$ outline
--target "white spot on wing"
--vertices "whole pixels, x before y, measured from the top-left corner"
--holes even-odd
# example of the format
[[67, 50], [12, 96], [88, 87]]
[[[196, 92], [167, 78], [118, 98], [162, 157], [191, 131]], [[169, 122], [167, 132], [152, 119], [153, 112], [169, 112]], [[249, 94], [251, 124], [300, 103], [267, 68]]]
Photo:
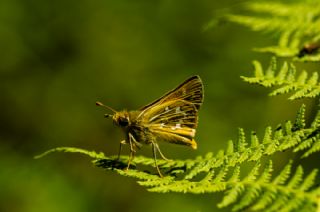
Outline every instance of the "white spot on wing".
[[165, 109], [165, 111], [161, 113], [157, 114], [149, 119], [149, 122], [151, 122], [155, 120], [156, 119], [157, 119], [162, 116], [168, 113], [171, 113], [169, 112], [173, 110], [169, 110], [171, 109], [167, 106]]
[[160, 128], [162, 128], [166, 125], [163, 123], [162, 123], [160, 124]]
[[191, 132], [190, 134], [193, 138], [195, 136], [196, 130], [195, 129], [191, 129]]
[[177, 124], [176, 124], [175, 128], [178, 129], [182, 128], [181, 127], [181, 124], [179, 123]]

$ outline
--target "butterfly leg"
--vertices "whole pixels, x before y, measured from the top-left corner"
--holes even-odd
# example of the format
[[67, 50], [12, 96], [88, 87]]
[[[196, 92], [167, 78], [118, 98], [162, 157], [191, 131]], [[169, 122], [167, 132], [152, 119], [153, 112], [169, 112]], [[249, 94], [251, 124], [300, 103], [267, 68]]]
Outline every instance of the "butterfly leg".
[[157, 144], [153, 142], [152, 143], [152, 148], [154, 160], [156, 168], [160, 177], [162, 178], [163, 176], [161, 173], [161, 172], [158, 166], [156, 157], [157, 145], [156, 147]]
[[135, 151], [130, 150], [130, 154], [127, 166], [126, 170], [129, 170], [130, 166], [131, 163], [135, 155]]
[[120, 143], [118, 155], [117, 159], [119, 162], [120, 158], [120, 157], [122, 149], [122, 145], [126, 144], [126, 142], [127, 141], [123, 140], [121, 141], [120, 142]]
[[155, 146], [159, 153], [162, 158], [163, 159], [167, 161], [173, 161], [170, 159], [166, 158], [162, 152], [161, 151], [158, 144], [156, 143], [154, 143]]
[[129, 138], [130, 150], [130, 154], [127, 167], [126, 170], [128, 170], [133, 159], [136, 151], [134, 147], [135, 147], [133, 142], [134, 142], [135, 139], [134, 138], [132, 135], [132, 134], [129, 133]]

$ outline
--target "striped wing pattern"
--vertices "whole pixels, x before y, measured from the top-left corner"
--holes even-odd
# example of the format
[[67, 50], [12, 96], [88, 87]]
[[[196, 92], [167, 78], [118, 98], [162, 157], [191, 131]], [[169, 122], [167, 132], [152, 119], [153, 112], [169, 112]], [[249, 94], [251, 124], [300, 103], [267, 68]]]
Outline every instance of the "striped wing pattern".
[[140, 121], [155, 135], [159, 138], [168, 142], [186, 145], [190, 146], [195, 149], [197, 148], [197, 144], [194, 139], [198, 122], [198, 111], [203, 101], [203, 85], [199, 76], [193, 76], [173, 90], [169, 92], [159, 99], [142, 108], [139, 117]]

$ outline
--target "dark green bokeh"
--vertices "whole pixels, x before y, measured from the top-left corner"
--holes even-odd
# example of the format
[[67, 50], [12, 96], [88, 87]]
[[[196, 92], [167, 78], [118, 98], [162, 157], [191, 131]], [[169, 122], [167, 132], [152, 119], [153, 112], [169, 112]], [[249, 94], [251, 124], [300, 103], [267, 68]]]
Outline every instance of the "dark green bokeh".
[[[197, 74], [201, 76], [205, 85], [205, 101], [200, 113], [200, 121], [197, 133], [198, 151], [171, 144], [161, 143], [162, 151], [170, 158], [192, 158], [210, 151], [216, 152], [226, 147], [227, 140], [236, 138], [238, 126], [249, 130], [254, 129], [261, 133], [266, 125], [274, 125], [293, 118], [301, 102], [288, 102], [285, 97], [267, 98], [267, 90], [249, 85], [241, 81], [239, 75], [251, 75], [251, 60], [258, 59], [268, 65], [269, 55], [262, 55], [250, 51], [252, 47], [267, 45], [274, 42], [238, 26], [226, 24], [204, 31], [204, 27], [210, 20], [216, 11], [231, 7], [236, 8], [240, 6], [241, 1], [154, 1], [113, 1], [105, 0], [91, 1], [87, 0], [79, 1], [1, 0], [0, 5], [0, 45], [2, 50], [0, 68], [1, 105], [0, 120], [0, 211], [78, 211], [186, 211], [215, 211], [222, 194], [191, 195], [150, 193], [136, 184], [134, 180], [108, 173], [93, 167], [87, 159], [79, 155], [57, 154], [35, 161], [33, 156], [50, 148], [61, 146], [73, 146], [91, 150], [102, 151], [107, 155], [117, 155], [118, 143], [122, 137], [121, 131], [115, 128], [110, 121], [103, 118], [104, 110], [95, 106], [95, 101], [99, 100], [116, 109], [136, 109], [159, 97], [192, 75]], [[149, 156], [152, 152], [148, 146], [138, 153]], [[286, 161], [277, 165], [281, 167]]]

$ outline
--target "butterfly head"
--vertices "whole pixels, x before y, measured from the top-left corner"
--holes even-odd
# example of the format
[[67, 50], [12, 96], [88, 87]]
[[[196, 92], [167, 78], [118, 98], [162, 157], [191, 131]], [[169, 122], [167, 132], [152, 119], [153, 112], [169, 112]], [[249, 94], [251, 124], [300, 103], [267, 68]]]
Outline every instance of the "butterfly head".
[[115, 113], [112, 117], [114, 124], [116, 124], [116, 125], [121, 127], [125, 127], [129, 126], [130, 123], [129, 114], [127, 111], [123, 111]]
[[96, 105], [99, 106], [100, 106], [112, 111], [114, 113], [112, 114], [107, 114], [103, 115], [107, 118], [113, 117], [112, 118], [113, 122], [118, 126], [125, 128], [125, 127], [129, 126], [130, 123], [129, 114], [127, 111], [121, 111], [119, 112], [110, 107], [105, 105], [100, 102], [96, 102]]

